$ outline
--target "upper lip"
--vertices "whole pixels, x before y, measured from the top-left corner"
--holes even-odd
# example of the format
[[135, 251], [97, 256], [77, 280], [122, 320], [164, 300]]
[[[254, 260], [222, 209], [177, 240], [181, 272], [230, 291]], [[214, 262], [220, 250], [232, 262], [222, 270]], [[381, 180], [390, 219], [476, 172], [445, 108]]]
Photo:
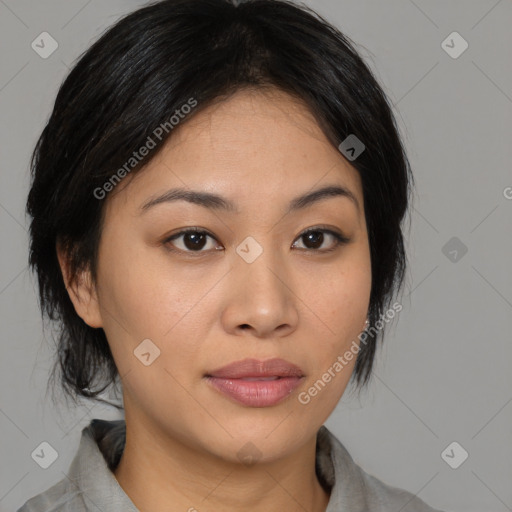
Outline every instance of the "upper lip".
[[248, 358], [243, 360], [233, 362], [223, 367], [207, 373], [207, 376], [222, 378], [233, 378], [231, 379], [244, 378], [271, 377], [273, 376], [282, 377], [300, 377], [304, 376], [303, 371], [298, 366], [280, 358], [275, 358], [262, 361], [255, 359]]

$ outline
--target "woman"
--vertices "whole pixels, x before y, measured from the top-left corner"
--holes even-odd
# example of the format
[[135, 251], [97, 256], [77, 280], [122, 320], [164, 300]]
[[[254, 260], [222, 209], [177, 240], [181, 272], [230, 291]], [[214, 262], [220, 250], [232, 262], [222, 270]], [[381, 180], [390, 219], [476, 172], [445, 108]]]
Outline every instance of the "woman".
[[412, 176], [386, 95], [347, 38], [312, 11], [283, 0], [254, 0], [235, 5], [229, 0], [166, 0], [144, 7], [117, 22], [79, 60], [61, 87], [50, 119], [39, 140], [32, 159], [33, 180], [27, 206], [31, 219], [30, 262], [38, 277], [42, 310], [60, 324], [58, 363], [64, 388], [74, 398], [96, 399], [119, 379], [122, 385], [125, 421], [94, 420], [83, 430], [80, 447], [65, 479], [26, 503], [20, 512], [57, 510], [310, 511], [434, 511], [420, 499], [371, 476], [358, 466], [338, 439], [324, 425], [351, 380], [361, 388], [369, 381], [378, 338], [383, 336], [383, 326], [402, 307], [392, 299], [404, 280], [405, 258], [401, 223], [406, 212]]

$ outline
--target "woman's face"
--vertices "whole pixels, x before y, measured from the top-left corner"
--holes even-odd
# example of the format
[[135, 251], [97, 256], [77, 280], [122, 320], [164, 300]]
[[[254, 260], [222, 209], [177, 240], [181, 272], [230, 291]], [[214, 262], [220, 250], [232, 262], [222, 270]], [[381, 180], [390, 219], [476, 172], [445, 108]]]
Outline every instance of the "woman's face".
[[[188, 446], [236, 462], [240, 449], [250, 440], [264, 460], [283, 457], [311, 439], [336, 406], [350, 378], [356, 357], [334, 370], [336, 361], [357, 341], [368, 312], [371, 283], [371, 268], [361, 183], [358, 173], [329, 142], [305, 107], [283, 93], [239, 92], [228, 101], [210, 107], [176, 128], [166, 146], [138, 175], [128, 176], [108, 198], [99, 251], [97, 282], [91, 306], [80, 314], [90, 325], [104, 327], [122, 382], [127, 415]], [[224, 365], [248, 358], [262, 361], [279, 357], [301, 368], [303, 378], [285, 381], [296, 387], [279, 401], [245, 403], [213, 386], [207, 376]], [[162, 201], [143, 209], [144, 205], [175, 188], [216, 195], [233, 204], [233, 210], [223, 208], [217, 200], [202, 205], [181, 199]], [[352, 195], [323, 195], [314, 200], [293, 203], [296, 198], [328, 186], [342, 187]], [[261, 382], [237, 383], [268, 394], [278, 385]], [[193, 227], [206, 234], [178, 235], [183, 229]], [[350, 239], [338, 245], [335, 237], [326, 229]]]

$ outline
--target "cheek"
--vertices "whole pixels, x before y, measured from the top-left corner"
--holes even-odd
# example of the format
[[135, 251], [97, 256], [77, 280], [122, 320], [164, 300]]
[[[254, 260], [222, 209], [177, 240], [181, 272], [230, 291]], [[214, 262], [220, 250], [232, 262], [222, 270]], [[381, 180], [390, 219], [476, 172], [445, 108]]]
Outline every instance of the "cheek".
[[173, 371], [183, 372], [182, 368], [189, 364], [193, 366], [193, 356], [197, 354], [198, 346], [204, 339], [200, 331], [204, 323], [198, 319], [198, 315], [205, 319], [204, 290], [213, 287], [216, 278], [212, 273], [206, 278], [203, 270], [190, 266], [186, 272], [171, 265], [158, 249], [139, 246], [126, 239], [112, 237], [104, 247], [100, 257], [102, 264], [98, 271], [98, 279], [101, 284], [99, 297], [105, 333], [121, 374], [125, 373], [134, 366], [139, 371], [140, 362], [134, 357], [134, 352], [144, 340], [149, 339], [160, 351], [154, 366], [161, 366]]
[[311, 333], [316, 341], [309, 347], [314, 370], [310, 376], [308, 384], [302, 396], [304, 400], [309, 400], [319, 417], [326, 418], [336, 406], [344, 392], [353, 372], [359, 350], [360, 341], [358, 337], [363, 329], [368, 310], [371, 285], [370, 271], [363, 266], [349, 267], [338, 273], [333, 273], [329, 282], [317, 288], [316, 297], [317, 304], [321, 305], [319, 316], [323, 322], [322, 331], [327, 335], [318, 337], [318, 328], [312, 326]]
[[308, 385], [313, 386], [318, 382], [316, 388], [312, 389], [312, 394], [319, 393], [315, 402], [322, 414], [328, 414], [336, 404], [344, 392], [353, 372], [359, 350], [360, 341], [358, 337], [362, 331], [368, 311], [371, 288], [371, 269], [369, 253], [362, 251], [332, 267], [329, 271], [315, 276], [317, 283], [313, 297], [309, 296], [318, 309], [314, 311], [322, 321], [321, 330], [327, 335], [319, 337], [317, 328], [312, 325], [310, 333], [313, 337], [316, 329], [315, 344], [311, 347], [312, 356], [315, 360], [315, 370]]
[[334, 337], [342, 339], [356, 330], [357, 334], [362, 329], [368, 309], [371, 289], [371, 268], [369, 262], [365, 257], [355, 258], [348, 259], [324, 272], [314, 277], [315, 283], [313, 299], [315, 303], [319, 305], [322, 313], [322, 318], [330, 329]]
[[[99, 260], [101, 264], [98, 270], [98, 275], [102, 293], [100, 297], [102, 304], [121, 322], [132, 328], [126, 330], [136, 337], [160, 336], [172, 326], [174, 310], [179, 311], [183, 306], [183, 291], [177, 274], [172, 281], [168, 274], [170, 269], [164, 267], [162, 259], [154, 258], [159, 249], [146, 247], [141, 240], [127, 234], [128, 229], [117, 228], [104, 232], [105, 243], [100, 249]], [[169, 310], [169, 304], [173, 304], [173, 309]]]
[[99, 253], [98, 280], [99, 285], [98, 296], [102, 312], [104, 329], [113, 351], [119, 346], [130, 353], [144, 338], [157, 339], [169, 326], [172, 319], [166, 308], [170, 301], [177, 298], [172, 296], [177, 292], [171, 287], [163, 288], [160, 274], [148, 260], [148, 253], [140, 248], [128, 236], [119, 234], [124, 232], [120, 229], [105, 231]]

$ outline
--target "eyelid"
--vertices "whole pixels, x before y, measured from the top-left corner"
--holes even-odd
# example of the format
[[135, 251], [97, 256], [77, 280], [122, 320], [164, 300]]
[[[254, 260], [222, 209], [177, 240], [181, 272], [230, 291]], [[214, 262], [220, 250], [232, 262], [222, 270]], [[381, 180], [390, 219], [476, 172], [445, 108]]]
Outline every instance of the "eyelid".
[[[300, 248], [299, 250], [305, 252], [322, 254], [332, 252], [340, 246], [351, 242], [351, 239], [343, 234], [339, 231], [324, 225], [317, 225], [306, 229], [298, 235], [292, 244], [293, 245], [304, 236], [312, 232], [320, 232], [332, 235], [335, 239], [335, 243], [333, 247], [329, 249], [316, 249]], [[218, 241], [214, 235], [206, 229], [192, 226], [193, 227], [187, 227], [172, 235], [165, 238], [161, 243], [166, 246], [175, 239], [183, 235], [191, 232], [197, 234], [203, 234], [208, 236], [218, 242]], [[184, 251], [184, 250], [171, 247], [167, 247], [168, 250], [172, 252], [176, 252], [187, 255], [191, 255], [195, 257], [210, 253], [212, 250], [202, 251]], [[222, 250], [224, 249], [213, 249], [215, 251]]]
[[[211, 251], [186, 251], [173, 247], [169, 247], [168, 243], [188, 233], [203, 234], [208, 236], [214, 240], [218, 242], [218, 241], [214, 235], [206, 229], [197, 227], [187, 227], [182, 229], [178, 232], [164, 238], [162, 242], [163, 245], [166, 246], [169, 251], [183, 254], [187, 255], [198, 256], [209, 253]], [[213, 250], [219, 250], [218, 248]]]
[[322, 255], [329, 254], [352, 241], [349, 237], [345, 236], [342, 232], [325, 225], [316, 225], [301, 232], [297, 237], [293, 243], [292, 246], [304, 236], [312, 232], [320, 232], [330, 234], [335, 240], [333, 246], [327, 249], [317, 249], [299, 248], [298, 250], [309, 255]]

